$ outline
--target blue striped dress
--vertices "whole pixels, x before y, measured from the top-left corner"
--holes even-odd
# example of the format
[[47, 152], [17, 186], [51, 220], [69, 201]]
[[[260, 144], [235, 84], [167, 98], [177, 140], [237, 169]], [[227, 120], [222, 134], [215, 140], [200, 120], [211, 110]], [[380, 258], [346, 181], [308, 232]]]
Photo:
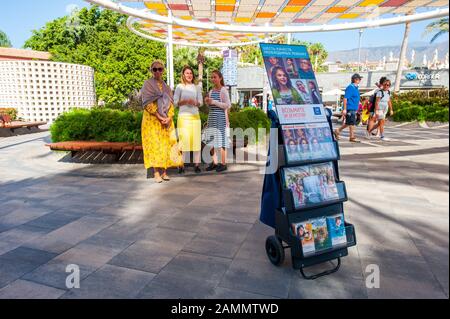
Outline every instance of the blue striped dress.
[[[206, 133], [206, 144], [211, 147], [218, 148], [229, 148], [229, 142], [228, 138], [227, 131], [226, 111], [218, 107], [214, 106], [210, 106], [209, 114], [208, 119], [208, 125]], [[216, 101], [221, 102], [220, 93], [222, 92], [219, 90], [211, 90], [211, 99]]]

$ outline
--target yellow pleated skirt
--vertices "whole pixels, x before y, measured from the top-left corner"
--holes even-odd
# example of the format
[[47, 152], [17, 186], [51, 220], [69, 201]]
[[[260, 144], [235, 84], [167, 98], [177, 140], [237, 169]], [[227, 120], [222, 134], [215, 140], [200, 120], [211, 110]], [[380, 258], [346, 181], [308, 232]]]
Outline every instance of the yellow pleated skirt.
[[177, 122], [177, 126], [179, 142], [181, 146], [181, 150], [184, 152], [192, 152], [201, 151], [201, 120], [199, 115], [183, 114], [179, 114]]

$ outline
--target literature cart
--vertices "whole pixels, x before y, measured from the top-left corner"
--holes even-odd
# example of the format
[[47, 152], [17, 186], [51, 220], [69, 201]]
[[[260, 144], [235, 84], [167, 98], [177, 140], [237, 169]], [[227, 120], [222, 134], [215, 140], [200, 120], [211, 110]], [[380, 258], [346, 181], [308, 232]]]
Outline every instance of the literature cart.
[[[266, 241], [266, 250], [269, 260], [277, 266], [283, 263], [285, 256], [284, 249], [291, 248], [292, 263], [293, 269], [299, 269], [304, 279], [315, 279], [322, 276], [331, 274], [339, 270], [341, 263], [341, 258], [348, 255], [348, 248], [356, 245], [356, 238], [354, 226], [346, 221], [343, 204], [347, 199], [345, 183], [340, 180], [338, 162], [340, 158], [339, 147], [332, 134], [329, 137], [330, 141], [326, 152], [319, 153], [312, 151], [302, 150], [302, 155], [295, 157], [289, 149], [289, 135], [285, 130], [295, 130], [303, 126], [307, 129], [308, 124], [288, 125], [280, 124], [278, 128], [278, 172], [276, 176], [280, 179], [281, 191], [280, 189], [282, 207], [275, 211], [275, 235], [269, 236]], [[305, 268], [326, 262], [330, 262], [334, 267], [322, 272], [310, 275], [306, 275]], [[320, 123], [323, 129], [332, 132], [331, 121], [329, 117], [329, 122]], [[327, 117], [331, 116], [329, 111]]]
[[[279, 140], [273, 141], [271, 131], [270, 160], [270, 171], [268, 170], [263, 188], [261, 220], [270, 226], [275, 227], [275, 235], [268, 237], [266, 241], [266, 250], [269, 260], [275, 265], [279, 265], [285, 260], [284, 249], [291, 248], [292, 266], [299, 270], [305, 279], [314, 279], [335, 272], [339, 269], [342, 257], [348, 255], [348, 248], [357, 244], [354, 227], [345, 220], [343, 203], [347, 200], [345, 183], [340, 180], [338, 162], [340, 158], [339, 147], [332, 133], [331, 112], [324, 108], [309, 54], [306, 46], [265, 43], [261, 43], [260, 46], [276, 110], [276, 116], [268, 113], [272, 120], [272, 128], [276, 128]], [[338, 262], [331, 269], [312, 275], [306, 275], [305, 268], [334, 260]]]

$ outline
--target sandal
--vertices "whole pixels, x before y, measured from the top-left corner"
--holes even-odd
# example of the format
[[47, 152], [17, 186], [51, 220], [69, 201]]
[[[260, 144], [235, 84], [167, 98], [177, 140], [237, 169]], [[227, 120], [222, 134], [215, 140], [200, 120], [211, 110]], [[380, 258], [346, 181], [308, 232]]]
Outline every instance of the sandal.
[[355, 143], [360, 143], [360, 140], [359, 140], [355, 138], [350, 138], [349, 141]]
[[333, 131], [334, 135], [336, 140], [340, 140], [340, 134], [337, 129]]
[[154, 177], [154, 181], [157, 183], [162, 183], [163, 181], [162, 177], [159, 175], [155, 175]]
[[162, 180], [166, 181], [170, 181], [170, 177], [166, 174], [165, 174], [161, 176]]

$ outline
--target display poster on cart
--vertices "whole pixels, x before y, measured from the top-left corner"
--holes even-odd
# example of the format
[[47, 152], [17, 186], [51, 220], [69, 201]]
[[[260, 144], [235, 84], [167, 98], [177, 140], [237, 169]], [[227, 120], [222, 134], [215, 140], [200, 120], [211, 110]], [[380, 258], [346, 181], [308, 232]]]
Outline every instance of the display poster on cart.
[[325, 122], [327, 121], [319, 89], [308, 52], [306, 47], [301, 45], [290, 45], [261, 43], [260, 45], [265, 66], [278, 116], [281, 124]]

